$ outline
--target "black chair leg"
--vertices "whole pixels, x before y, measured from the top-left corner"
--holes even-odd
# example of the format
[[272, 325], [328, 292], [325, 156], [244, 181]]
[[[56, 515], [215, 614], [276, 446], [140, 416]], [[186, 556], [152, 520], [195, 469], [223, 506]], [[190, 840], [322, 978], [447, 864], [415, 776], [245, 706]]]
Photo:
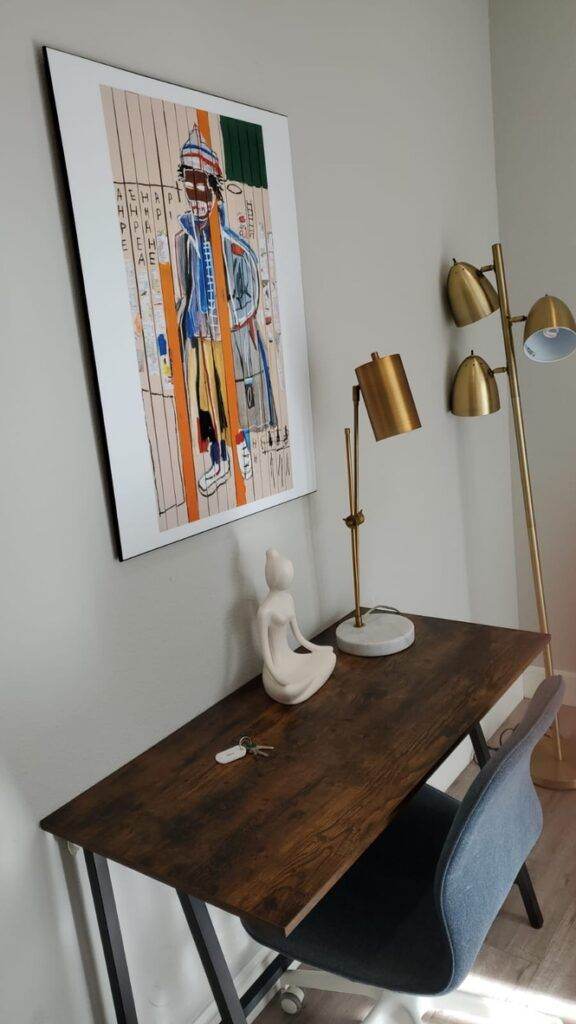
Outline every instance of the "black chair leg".
[[544, 921], [543, 916], [533, 885], [529, 872], [525, 863], [520, 870], [516, 879], [516, 883], [519, 887], [529, 921], [530, 925], [536, 929], [542, 928]]
[[[530, 925], [537, 930], [542, 927], [544, 922], [543, 915], [527, 868], [524, 863], [517, 876], [515, 882], [519, 888]], [[476, 758], [480, 767], [484, 766], [490, 758], [490, 751], [485, 739], [481, 725], [477, 723], [470, 732], [470, 737]]]

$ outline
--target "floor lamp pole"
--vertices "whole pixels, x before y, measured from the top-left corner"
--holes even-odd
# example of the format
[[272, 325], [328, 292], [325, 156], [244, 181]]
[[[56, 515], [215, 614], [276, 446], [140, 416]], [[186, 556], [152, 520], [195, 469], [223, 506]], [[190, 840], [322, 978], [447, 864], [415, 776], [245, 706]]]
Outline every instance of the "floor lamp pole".
[[[513, 323], [527, 319], [523, 317], [511, 317], [501, 245], [497, 243], [492, 246], [493, 262], [500, 305], [501, 323], [506, 356], [507, 370], [525, 514], [540, 631], [549, 633], [540, 552], [535, 517], [520, 392], [519, 387], [512, 329]], [[554, 732], [553, 737], [556, 762], [563, 763], [563, 752], [558, 720], [556, 716], [554, 723]], [[541, 778], [538, 766], [539, 760], [536, 754], [535, 759], [535, 780], [541, 784], [554, 787], [554, 779], [548, 778], [550, 772], [544, 772]], [[550, 643], [544, 651], [545, 672], [547, 676], [553, 675], [553, 661]], [[569, 787], [567, 778], [562, 786], [556, 781], [558, 788], [576, 788], [576, 777]]]

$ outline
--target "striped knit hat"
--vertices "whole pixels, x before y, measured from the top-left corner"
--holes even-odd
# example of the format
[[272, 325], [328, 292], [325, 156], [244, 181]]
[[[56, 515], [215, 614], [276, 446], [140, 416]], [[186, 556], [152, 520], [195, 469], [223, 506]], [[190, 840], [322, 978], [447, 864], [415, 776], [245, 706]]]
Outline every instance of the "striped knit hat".
[[212, 174], [218, 177], [222, 177], [222, 171], [217, 154], [206, 144], [196, 124], [190, 133], [189, 137], [182, 147], [181, 152], [181, 161], [183, 167], [202, 171], [208, 175]]

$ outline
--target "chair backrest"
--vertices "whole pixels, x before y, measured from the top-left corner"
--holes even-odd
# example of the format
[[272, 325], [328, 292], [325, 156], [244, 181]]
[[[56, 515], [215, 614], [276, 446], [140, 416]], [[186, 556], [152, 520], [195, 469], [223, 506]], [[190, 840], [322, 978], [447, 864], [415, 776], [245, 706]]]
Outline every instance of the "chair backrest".
[[530, 776], [530, 761], [533, 748], [551, 724], [562, 701], [564, 685], [561, 676], [551, 676], [541, 683], [522, 722], [476, 777], [459, 808], [439, 859], [435, 881], [436, 905], [446, 932], [452, 955], [452, 977], [445, 991], [457, 988], [471, 969], [485, 937], [525, 860], [539, 837], [542, 827], [542, 809]]

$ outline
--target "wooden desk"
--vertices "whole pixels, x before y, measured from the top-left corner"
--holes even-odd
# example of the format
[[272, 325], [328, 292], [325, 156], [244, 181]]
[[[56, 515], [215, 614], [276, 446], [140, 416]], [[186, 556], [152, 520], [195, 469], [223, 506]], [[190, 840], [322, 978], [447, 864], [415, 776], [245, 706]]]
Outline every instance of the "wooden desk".
[[[287, 935], [387, 826], [399, 805], [411, 795], [466, 736], [549, 642], [547, 635], [412, 615], [417, 639], [410, 649], [387, 658], [363, 659], [339, 652], [335, 672], [325, 687], [304, 704], [286, 708], [269, 700], [256, 678], [40, 822], [42, 828], [85, 849], [100, 926], [115, 930], [115, 909], [105, 860], [111, 859], [177, 888], [196, 941], [210, 946], [206, 971], [214, 970], [214, 949], [206, 902]], [[269, 760], [252, 756], [222, 767], [213, 760], [216, 752], [236, 743], [244, 733], [275, 748]], [[219, 999], [222, 1016], [239, 1024], [241, 1017]], [[334, 626], [314, 639], [320, 643], [334, 643]], [[135, 1016], [119, 1016], [119, 1021], [137, 1021]], [[112, 950], [112, 966], [117, 969], [116, 950]]]

